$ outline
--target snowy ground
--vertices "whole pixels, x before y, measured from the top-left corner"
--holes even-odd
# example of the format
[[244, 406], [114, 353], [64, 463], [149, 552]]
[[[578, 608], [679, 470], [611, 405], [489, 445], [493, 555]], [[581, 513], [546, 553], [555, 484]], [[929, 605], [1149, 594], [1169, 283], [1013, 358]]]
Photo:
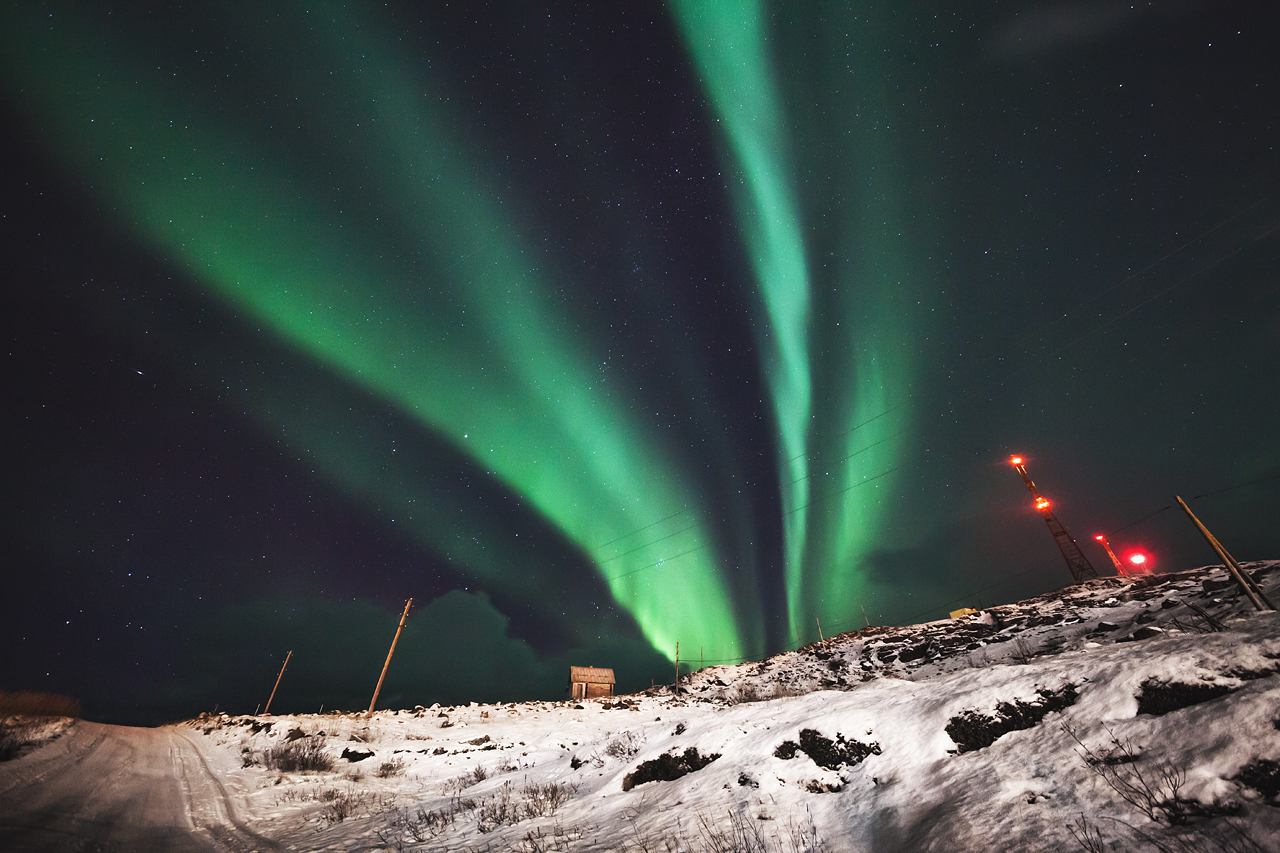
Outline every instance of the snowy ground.
[[[476, 705], [357, 715], [262, 717], [205, 716], [170, 729], [177, 743], [194, 745], [246, 833], [218, 832], [209, 819], [192, 824], [216, 847], [301, 850], [872, 851], [1280, 850], [1280, 614], [1254, 612], [1218, 568], [1145, 579], [1105, 579], [958, 620], [845, 634], [759, 663], [705, 669], [683, 680], [679, 696], [667, 688], [608, 701]], [[267, 766], [306, 748], [335, 760], [330, 770], [287, 771]], [[1248, 565], [1272, 599], [1280, 598], [1280, 562]], [[0, 768], [32, 761], [51, 745]]]

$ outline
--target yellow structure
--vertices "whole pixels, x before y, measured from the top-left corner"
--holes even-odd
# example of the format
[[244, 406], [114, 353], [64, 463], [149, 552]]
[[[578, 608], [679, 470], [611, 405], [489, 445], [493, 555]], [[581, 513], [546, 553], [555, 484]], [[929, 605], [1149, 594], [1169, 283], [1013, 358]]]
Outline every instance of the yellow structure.
[[973, 608], [966, 607], [953, 611], [949, 614], [951, 619], [958, 619], [970, 615], [978, 613], [979, 611]]

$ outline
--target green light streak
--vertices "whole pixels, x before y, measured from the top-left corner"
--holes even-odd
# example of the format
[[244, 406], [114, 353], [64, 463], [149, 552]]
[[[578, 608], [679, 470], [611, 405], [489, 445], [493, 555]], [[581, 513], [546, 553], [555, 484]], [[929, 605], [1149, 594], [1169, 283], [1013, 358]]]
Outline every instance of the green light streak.
[[[761, 6], [757, 2], [729, 3], [705, 2], [676, 2], [671, 7], [711, 100], [724, 125], [724, 132], [741, 174], [739, 212], [768, 323], [759, 336], [780, 437], [780, 462], [786, 545], [786, 579], [788, 591], [799, 590], [804, 584], [807, 514], [801, 509], [809, 503], [808, 444], [811, 402], [808, 333], [810, 309], [809, 285], [798, 206], [790, 187], [791, 168], [786, 156], [788, 137], [765, 41]], [[810, 618], [800, 599], [790, 596], [788, 603], [791, 632], [795, 633]]]
[[[876, 99], [884, 70], [851, 66], [849, 56], [867, 57], [857, 36], [869, 42], [866, 11], [833, 4], [810, 18], [808, 6], [779, 7], [767, 16], [760, 2], [730, 4], [696, 0], [669, 4], [722, 128], [730, 167], [737, 177], [737, 213], [768, 322], [758, 327], [780, 440], [779, 474], [785, 516], [787, 607], [792, 637], [811, 636], [814, 616], [849, 628], [866, 591], [862, 566], [885, 522], [884, 490], [893, 484], [892, 470], [900, 466], [906, 440], [900, 419], [873, 419], [898, 403], [889, 390], [910, 387], [919, 332], [905, 321], [908, 267], [901, 237], [887, 234], [886, 223], [903, 221], [894, 151], [867, 129], [886, 122], [886, 101]], [[801, 80], [785, 90], [782, 67]], [[787, 32], [797, 33], [796, 44], [786, 44]], [[825, 261], [819, 267], [806, 259], [819, 256]], [[787, 17], [808, 18], [793, 26]]]
[[[332, 8], [306, 22], [304, 31], [320, 33], [317, 64], [339, 69], [333, 84], [359, 103], [370, 127], [341, 129], [356, 142], [326, 163], [338, 173], [330, 186], [267, 139], [254, 139], [123, 45], [112, 51], [64, 10], [53, 23], [11, 12], [4, 39], [6, 85], [44, 125], [53, 151], [87, 179], [137, 236], [189, 269], [204, 287], [320, 363], [428, 424], [520, 494], [585, 550], [615, 540], [605, 575], [615, 599], [633, 614], [656, 649], [670, 657], [678, 640], [705, 645], [708, 657], [737, 658], [759, 649], [758, 611], [734, 614], [699, 498], [680, 482], [672, 456], [636, 419], [625, 403], [625, 392], [598, 381], [591, 335], [554, 300], [555, 278], [536, 267], [527, 232], [486, 177], [486, 162], [454, 132], [455, 123], [422, 88], [429, 75], [383, 47], [389, 43]], [[285, 431], [337, 480], [366, 502], [409, 516], [415, 492], [428, 486], [407, 480], [390, 490], [350, 448], [328, 440], [303, 407], [279, 401], [254, 415]], [[430, 518], [415, 518], [410, 527], [420, 540], [465, 560], [470, 570], [494, 584], [516, 572], [552, 580], [555, 566], [506, 566], [489, 551], [451, 544]], [[793, 326], [804, 307], [781, 288], [775, 306]], [[651, 532], [649, 548], [625, 537], [646, 524], [684, 512]], [[792, 406], [808, 408], [803, 386], [791, 378]], [[790, 338], [785, 344], [788, 373], [803, 352]], [[799, 441], [798, 422], [791, 420], [788, 441]]]

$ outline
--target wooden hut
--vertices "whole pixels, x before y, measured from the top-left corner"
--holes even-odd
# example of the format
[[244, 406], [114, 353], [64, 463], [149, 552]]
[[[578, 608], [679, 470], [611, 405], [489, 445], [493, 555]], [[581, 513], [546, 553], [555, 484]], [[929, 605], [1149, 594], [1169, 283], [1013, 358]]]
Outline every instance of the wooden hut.
[[570, 666], [570, 686], [572, 698], [576, 700], [591, 698], [612, 696], [614, 691], [615, 678], [613, 669], [603, 668]]

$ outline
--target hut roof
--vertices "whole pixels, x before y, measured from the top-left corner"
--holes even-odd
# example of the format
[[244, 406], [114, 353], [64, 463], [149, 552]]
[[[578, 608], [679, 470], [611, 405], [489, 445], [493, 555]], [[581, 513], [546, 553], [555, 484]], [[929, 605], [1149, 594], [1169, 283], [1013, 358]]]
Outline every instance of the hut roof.
[[606, 668], [571, 666], [570, 680], [574, 683], [611, 684], [616, 684], [613, 669]]

